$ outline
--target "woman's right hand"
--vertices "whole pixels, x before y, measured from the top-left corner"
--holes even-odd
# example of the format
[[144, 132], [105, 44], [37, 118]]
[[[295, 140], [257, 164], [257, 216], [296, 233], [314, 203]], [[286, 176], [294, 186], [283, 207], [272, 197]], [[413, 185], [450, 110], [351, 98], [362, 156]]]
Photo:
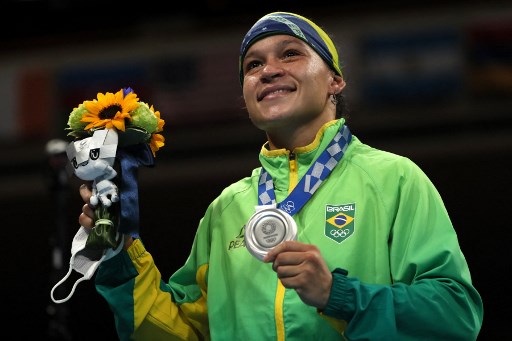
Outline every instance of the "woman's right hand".
[[79, 224], [85, 228], [92, 229], [95, 224], [95, 218], [94, 207], [90, 203], [90, 199], [92, 195], [92, 191], [91, 184], [90, 183], [86, 184], [82, 184], [79, 189], [80, 195], [85, 203], [82, 208], [82, 212], [79, 217]]
[[[79, 217], [79, 222], [81, 226], [88, 229], [92, 229], [95, 225], [95, 207], [90, 204], [90, 199], [92, 195], [92, 190], [91, 183], [81, 184], [79, 191], [82, 198], [85, 203], [82, 208], [82, 212]], [[133, 238], [128, 235], [124, 235], [124, 248], [125, 250], [129, 248], [133, 242]]]

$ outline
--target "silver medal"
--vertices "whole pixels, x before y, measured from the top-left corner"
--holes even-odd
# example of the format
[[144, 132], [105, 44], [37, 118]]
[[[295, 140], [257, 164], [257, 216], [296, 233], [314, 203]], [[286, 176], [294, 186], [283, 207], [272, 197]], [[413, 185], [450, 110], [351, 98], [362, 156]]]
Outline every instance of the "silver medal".
[[274, 247], [280, 243], [287, 240], [296, 240], [297, 227], [293, 218], [286, 212], [273, 206], [258, 206], [256, 212], [249, 220], [245, 228], [245, 244], [250, 253], [255, 257], [262, 260], [267, 253]]

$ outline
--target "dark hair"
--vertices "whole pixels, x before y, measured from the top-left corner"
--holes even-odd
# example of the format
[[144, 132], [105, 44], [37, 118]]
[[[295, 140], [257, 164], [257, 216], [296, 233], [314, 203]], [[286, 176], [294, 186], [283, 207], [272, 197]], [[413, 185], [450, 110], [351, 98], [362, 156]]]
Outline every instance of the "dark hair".
[[342, 92], [336, 94], [335, 97], [337, 101], [336, 108], [336, 118], [343, 118], [348, 119], [349, 117], [348, 107], [344, 96]]

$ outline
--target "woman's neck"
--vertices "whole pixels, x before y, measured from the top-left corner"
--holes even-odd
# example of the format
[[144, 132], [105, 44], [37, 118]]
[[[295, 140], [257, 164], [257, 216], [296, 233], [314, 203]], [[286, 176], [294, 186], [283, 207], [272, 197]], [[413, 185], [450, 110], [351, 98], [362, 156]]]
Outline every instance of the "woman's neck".
[[270, 150], [283, 149], [293, 151], [297, 148], [306, 146], [313, 142], [318, 132], [326, 123], [332, 120], [318, 120], [313, 122], [309, 122], [308, 124], [287, 129], [279, 129], [279, 131], [267, 131], [268, 146]]

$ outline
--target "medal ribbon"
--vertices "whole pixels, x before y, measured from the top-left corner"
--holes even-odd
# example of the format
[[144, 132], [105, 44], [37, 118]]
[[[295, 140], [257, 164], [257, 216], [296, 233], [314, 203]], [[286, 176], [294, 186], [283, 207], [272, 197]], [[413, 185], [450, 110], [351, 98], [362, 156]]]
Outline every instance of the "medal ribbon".
[[[309, 169], [286, 199], [277, 204], [277, 208], [282, 210], [292, 215], [299, 211], [316, 191], [342, 158], [351, 140], [352, 136], [349, 129], [346, 125], [342, 125], [339, 132], [335, 136], [328, 146], [322, 153]], [[262, 167], [258, 185], [258, 205], [265, 205], [276, 204], [273, 180], [269, 173]]]

